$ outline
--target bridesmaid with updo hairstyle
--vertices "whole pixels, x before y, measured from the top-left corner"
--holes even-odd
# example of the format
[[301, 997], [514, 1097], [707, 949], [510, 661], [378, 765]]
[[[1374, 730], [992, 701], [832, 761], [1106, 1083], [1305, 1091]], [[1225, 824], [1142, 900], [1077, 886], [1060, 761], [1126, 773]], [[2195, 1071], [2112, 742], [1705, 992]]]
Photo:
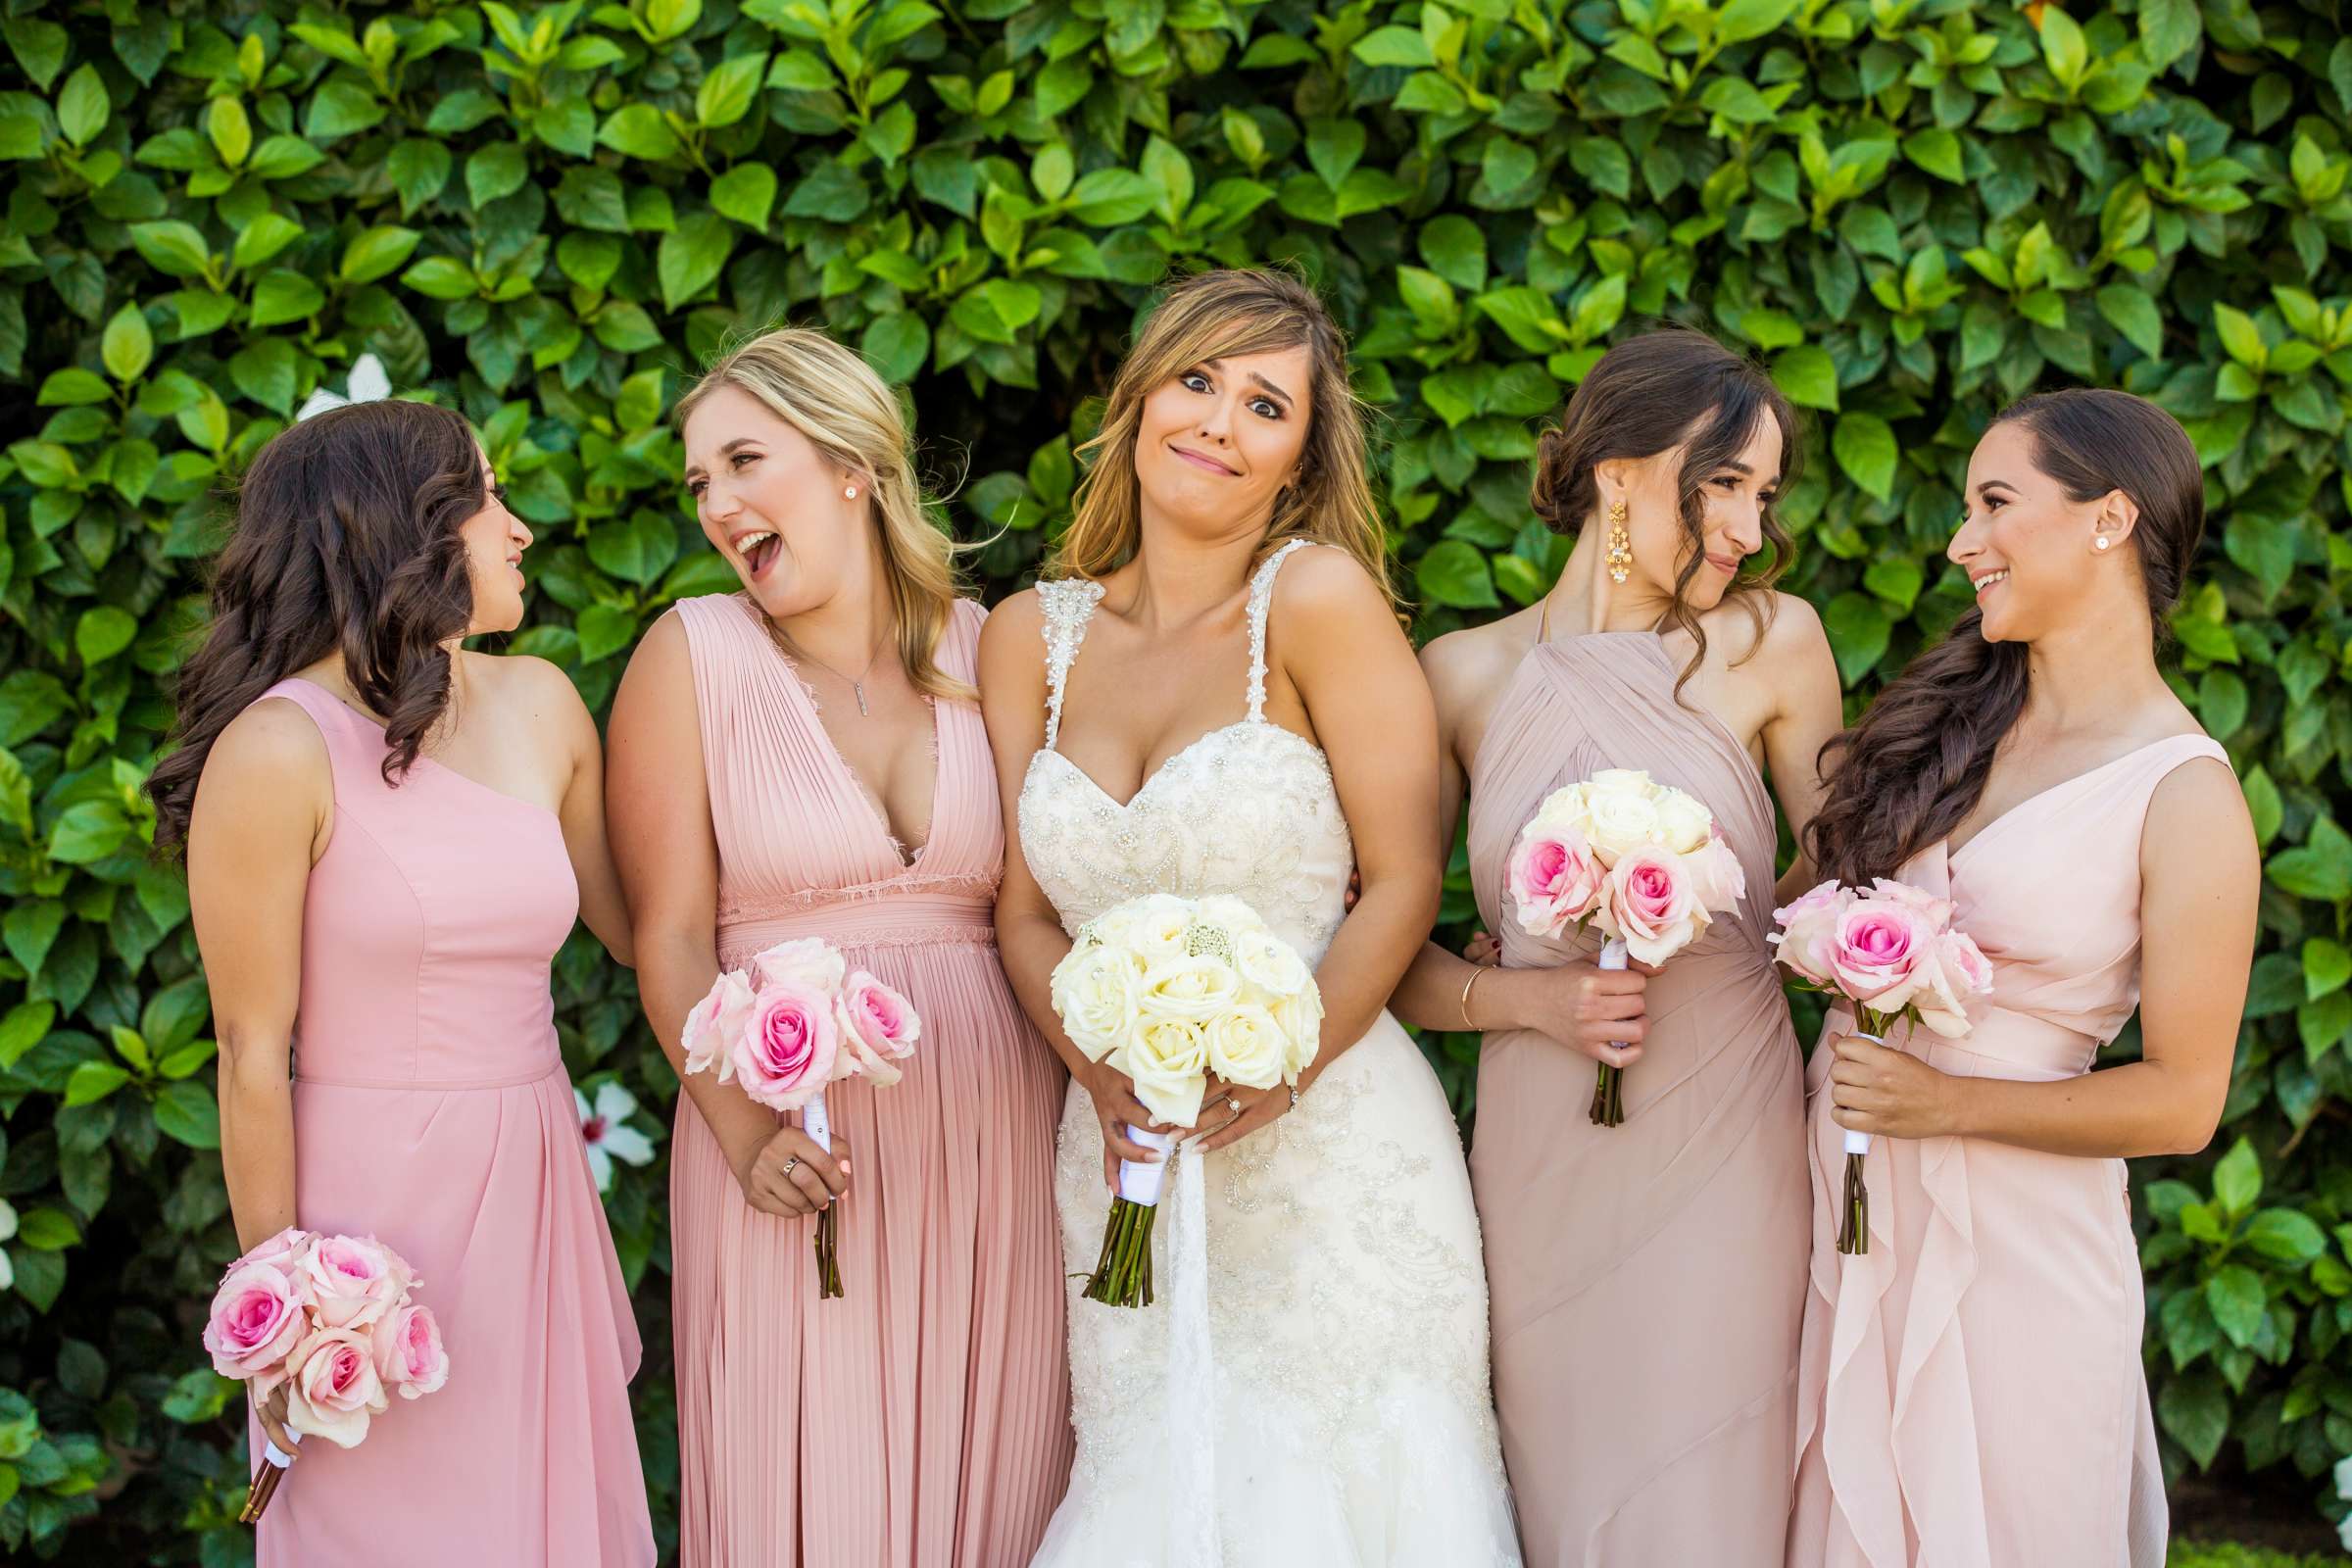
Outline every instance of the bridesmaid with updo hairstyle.
[[[2228, 1091], [2252, 955], [2260, 866], [2248, 809], [2223, 748], [2205, 734], [2159, 671], [2158, 643], [2197, 553], [2205, 483], [2190, 438], [2155, 405], [2118, 391], [2076, 389], [2027, 398], [1996, 418], [1969, 460], [1965, 515], [1946, 552], [1974, 587], [1976, 606], [1885, 690], [1864, 720], [1829, 746], [1830, 789], [1805, 837], [1822, 874], [1853, 885], [1890, 876], [1942, 900], [1990, 962], [1992, 991], [1968, 1002], [1969, 1033], [1955, 1040], [1897, 1028], [1882, 1047], [1854, 1037], [1849, 1013], [1834, 1009], [1810, 1063], [1811, 1267], [1804, 1325], [1791, 1568], [1997, 1568], [2026, 1563], [2159, 1568], [2166, 1556], [2167, 1507], [2141, 1360], [2144, 1298], [2124, 1159], [2200, 1151], [2214, 1134]], [[1872, 1135], [1867, 1252], [1837, 1251], [1845, 1129]], [[2137, 1009], [2138, 1058], [2091, 1070]]]
[[[1494, 1392], [1526, 1560], [1532, 1565], [1707, 1564], [1712, 1568], [1779, 1568], [1792, 1471], [1793, 1396], [1807, 1219], [1799, 1054], [1771, 952], [1777, 803], [1800, 826], [1820, 796], [1814, 759], [1840, 720], [1838, 681], [1821, 624], [1808, 604], [1770, 589], [1789, 551], [1772, 509], [1797, 459], [1795, 415], [1762, 369], [1696, 331], [1671, 327], [1627, 339], [1598, 360], [1539, 447], [1532, 505], [1549, 528], [1576, 541], [1560, 579], [1537, 606], [1433, 641], [1422, 657], [1439, 707], [1443, 797], [1433, 834], [1449, 850], [1467, 789], [1469, 854], [1482, 923], [1500, 936], [1500, 967], [1485, 968], [1425, 946], [1396, 996], [1396, 1011], [1421, 1028], [1483, 1030], [1472, 1165], [1491, 1291]], [[1656, 972], [1598, 970], [1596, 933], [1551, 940], [1524, 932], [1508, 908], [1504, 870], [1517, 834], [1549, 792], [1608, 768], [1638, 768], [1705, 804], [1745, 873], [1740, 905]], [[1623, 1125], [1591, 1120], [1597, 1061], [1622, 1066]]]

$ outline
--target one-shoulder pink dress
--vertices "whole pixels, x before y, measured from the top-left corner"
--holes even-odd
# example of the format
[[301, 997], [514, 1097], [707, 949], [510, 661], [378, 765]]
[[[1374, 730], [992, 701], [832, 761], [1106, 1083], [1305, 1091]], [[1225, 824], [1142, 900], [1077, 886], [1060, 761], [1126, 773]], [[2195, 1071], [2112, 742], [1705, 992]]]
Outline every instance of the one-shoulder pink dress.
[[[987, 1568], [1027, 1563], [1065, 1487], [1071, 1459], [1059, 1241], [1054, 1199], [1054, 1132], [1065, 1075], [1015, 1001], [998, 958], [992, 913], [1004, 849], [996, 774], [976, 703], [936, 701], [937, 782], [930, 834], [911, 861], [827, 735], [809, 693], [742, 595], [682, 601], [719, 864], [718, 962], [732, 968], [781, 940], [818, 936], [913, 1002], [923, 1037], [898, 1085], [839, 1084], [827, 1096], [832, 1125], [855, 1149], [852, 1190], [837, 1222], [843, 1298], [816, 1298], [808, 1221], [787, 1221], [753, 1210], [690, 1098], [680, 1095], [672, 1152], [672, 1236], [681, 1484], [681, 1560], [686, 1568]], [[973, 681], [982, 610], [957, 604], [937, 656], [949, 674]]]
[[323, 1232], [373, 1235], [409, 1261], [442, 1329], [452, 1369], [442, 1390], [414, 1401], [396, 1397], [354, 1449], [311, 1438], [257, 1532], [261, 1568], [397, 1568], [489, 1562], [527, 1568], [647, 1568], [656, 1558], [627, 1388], [640, 1360], [640, 1341], [592, 1175], [554, 1024], [549, 963], [576, 920], [577, 887], [555, 814], [421, 757], [395, 787], [382, 779], [383, 730], [319, 685], [292, 678], [263, 694], [303, 708], [326, 742], [335, 798], [329, 844], [311, 871], [304, 912], [293, 1090], [297, 1225]]
[[[2167, 1511], [2141, 1355], [2144, 1298], [2124, 1161], [2041, 1152], [1970, 1138], [1878, 1139], [1868, 1157], [1870, 1250], [1845, 1256], [1835, 1249], [1845, 1155], [1825, 1086], [1831, 1054], [1817, 1049], [1808, 1072], [1813, 1231], [1800, 1377], [1797, 1488], [1788, 1568], [2007, 1568], [2024, 1563], [2084, 1568], [2159, 1568], [2166, 1556]], [[2031, 798], [1985, 826], [1954, 855], [1941, 843], [1912, 858], [1898, 879], [1954, 901], [1954, 925], [1974, 938], [1993, 966], [1994, 990], [1970, 1004], [1971, 1032], [1953, 1040], [1902, 1029], [1888, 1039], [1947, 1074], [2050, 1082], [2083, 1074], [2137, 1007], [2140, 985], [2140, 833], [2155, 787], [2184, 761], [2227, 754], [2203, 734], [2161, 740]], [[1824, 1035], [1851, 1030], [1850, 1015], [1834, 1010]]]
[[1494, 1396], [1528, 1568], [1779, 1568], [1788, 1514], [1796, 1362], [1807, 1224], [1799, 1051], [1769, 947], [1775, 844], [1774, 806], [1748, 754], [1713, 715], [1677, 698], [1678, 663], [1653, 631], [1566, 636], [1532, 648], [1501, 694], [1469, 768], [1469, 850], [1481, 919], [1500, 940], [1503, 966], [1552, 966], [1598, 951], [1592, 932], [1560, 943], [1526, 933], [1509, 914], [1505, 871], [1517, 834], [1550, 791], [1611, 767], [1639, 768], [1706, 804], [1744, 870], [1746, 897], [1647, 984], [1645, 1054], [1624, 1074], [1625, 1123], [1604, 1128], [1590, 1121], [1594, 1060], [1536, 1031], [1490, 1031], [1483, 1040], [1471, 1165], [1491, 1291]]

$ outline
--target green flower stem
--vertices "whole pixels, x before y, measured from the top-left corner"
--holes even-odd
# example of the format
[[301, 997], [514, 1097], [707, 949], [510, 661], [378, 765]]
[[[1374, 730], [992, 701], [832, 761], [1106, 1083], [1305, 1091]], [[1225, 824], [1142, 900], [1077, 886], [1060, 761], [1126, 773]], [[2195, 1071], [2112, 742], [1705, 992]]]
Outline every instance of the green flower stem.
[[1116, 1306], [1145, 1307], [1152, 1301], [1152, 1270], [1151, 1242], [1156, 1208], [1117, 1197], [1113, 1201], [1097, 1269], [1082, 1293], [1085, 1298]]

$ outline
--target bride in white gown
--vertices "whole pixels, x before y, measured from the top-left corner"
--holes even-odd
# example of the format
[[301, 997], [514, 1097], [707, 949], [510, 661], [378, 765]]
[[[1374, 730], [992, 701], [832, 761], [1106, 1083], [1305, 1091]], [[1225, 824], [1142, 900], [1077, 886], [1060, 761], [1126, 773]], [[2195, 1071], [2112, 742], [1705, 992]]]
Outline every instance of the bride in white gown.
[[[1436, 740], [1432, 703], [1386, 594], [1385, 539], [1370, 497], [1342, 341], [1310, 291], [1279, 272], [1210, 272], [1173, 288], [1118, 375], [1059, 564], [1069, 574], [1000, 606], [982, 638], [981, 694], [1010, 817], [998, 931], [1014, 989], [1072, 1072], [1055, 1177], [1068, 1289], [1075, 1467], [1035, 1562], [1061, 1568], [1482, 1568], [1519, 1563], [1490, 1395], [1486, 1290], [1476, 1216], [1458, 1136], [1434, 1073], [1384, 1004], [1435, 917], [1442, 851], [1435, 841]], [[1171, 1165], [1154, 1236], [1157, 1301], [1138, 1310], [1082, 1300], [1077, 1292], [1098, 1258], [1117, 1159], [1150, 1157], [1122, 1129], [1151, 1121], [1122, 1074], [1085, 1059], [1057, 1027], [1047, 979], [1079, 924], [1146, 891], [1243, 898], [1315, 964], [1327, 1010], [1319, 1055], [1297, 1093], [1215, 1085]]]

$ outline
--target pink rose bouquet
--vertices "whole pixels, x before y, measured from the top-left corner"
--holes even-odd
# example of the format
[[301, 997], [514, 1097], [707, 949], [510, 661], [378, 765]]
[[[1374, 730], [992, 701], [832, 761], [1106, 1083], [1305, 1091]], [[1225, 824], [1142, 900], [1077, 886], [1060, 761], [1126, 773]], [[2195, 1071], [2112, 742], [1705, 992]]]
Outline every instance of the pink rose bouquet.
[[[257, 1400], [286, 1388], [288, 1430], [350, 1447], [366, 1439], [371, 1419], [386, 1410], [391, 1390], [411, 1399], [439, 1390], [450, 1367], [437, 1323], [429, 1309], [409, 1299], [419, 1282], [400, 1255], [371, 1237], [328, 1235], [289, 1228], [251, 1250], [224, 1273], [208, 1314], [203, 1342], [219, 1374], [250, 1384]], [[239, 1518], [258, 1523], [293, 1456], [270, 1443]]]
[[[1598, 966], [1622, 970], [1630, 957], [1654, 966], [1668, 960], [1705, 931], [1716, 914], [1731, 911], [1745, 892], [1744, 872], [1736, 856], [1717, 833], [1710, 810], [1688, 793], [1659, 784], [1640, 769], [1606, 769], [1548, 795], [1519, 834], [1505, 869], [1514, 914], [1526, 933], [1556, 939], [1572, 927], [1596, 925], [1605, 936]], [[1618, 1126], [1624, 1121], [1621, 1069], [1604, 1063], [1599, 1066], [1590, 1118], [1597, 1125]]]
[[[825, 1091], [831, 1083], [858, 1076], [883, 1088], [901, 1080], [900, 1062], [910, 1056], [921, 1036], [921, 1022], [908, 999], [863, 970], [852, 971], [838, 950], [820, 939], [804, 937], [756, 954], [746, 969], [722, 972], [684, 1023], [681, 1045], [687, 1073], [714, 1070], [719, 1082], [738, 1082], [749, 1099], [774, 1111], [800, 1113], [806, 1135], [829, 1152], [831, 1145]], [[818, 1213], [814, 1239], [820, 1299], [843, 1296], [837, 1257], [836, 1211], [830, 1204]]]
[[[1880, 877], [1867, 892], [1827, 880], [1774, 914], [1778, 930], [1766, 938], [1800, 987], [1837, 998], [1853, 1009], [1859, 1036], [1881, 1045], [1897, 1022], [1909, 1020], [1948, 1039], [1968, 1033], [1967, 999], [1992, 991], [1991, 965], [1970, 937], [1951, 928], [1952, 903], [1906, 884]], [[1869, 1225], [1865, 1162], [1872, 1135], [1848, 1129], [1844, 1137], [1846, 1159], [1838, 1250], [1851, 1254], [1867, 1253]]]

